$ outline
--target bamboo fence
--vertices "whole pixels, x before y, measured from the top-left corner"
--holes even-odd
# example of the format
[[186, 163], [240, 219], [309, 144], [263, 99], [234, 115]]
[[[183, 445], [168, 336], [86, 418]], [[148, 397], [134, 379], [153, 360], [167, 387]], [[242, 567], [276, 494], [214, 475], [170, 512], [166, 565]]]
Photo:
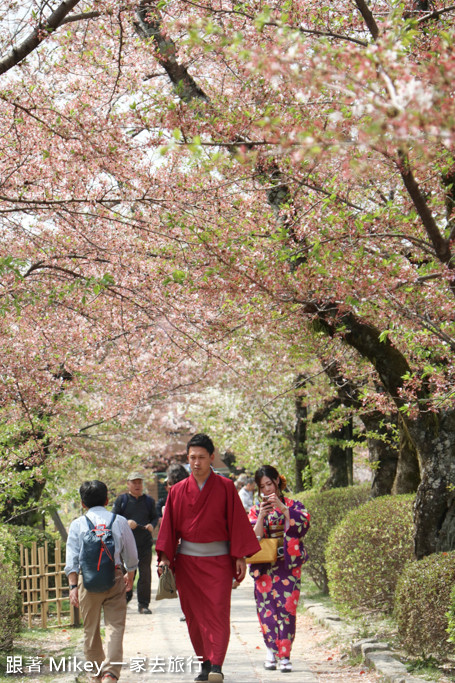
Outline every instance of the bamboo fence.
[[[65, 624], [69, 615], [70, 625], [74, 626], [79, 624], [79, 613], [71, 604], [68, 610], [69, 591], [64, 570], [65, 563], [62, 559], [61, 541], [57, 540], [55, 546], [53, 563], [49, 561], [49, 550], [47, 541], [43, 546], [37, 547], [37, 542], [33, 543], [30, 549], [20, 545], [20, 559], [21, 563], [20, 586], [22, 601], [22, 614], [27, 617], [29, 627], [36, 623], [36, 619], [40, 618], [42, 627], [61, 626], [65, 617]], [[49, 610], [51, 605], [55, 605], [55, 609]]]

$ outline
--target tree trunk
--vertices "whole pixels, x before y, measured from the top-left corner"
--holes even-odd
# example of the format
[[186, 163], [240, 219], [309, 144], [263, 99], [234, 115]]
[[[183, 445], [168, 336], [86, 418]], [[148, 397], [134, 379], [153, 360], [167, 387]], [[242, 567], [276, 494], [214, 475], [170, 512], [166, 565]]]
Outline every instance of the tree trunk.
[[396, 418], [378, 412], [361, 415], [360, 416], [368, 432], [372, 432], [378, 435], [377, 437], [370, 435], [366, 436], [369, 450], [369, 459], [373, 469], [372, 494], [372, 498], [391, 494], [395, 479], [399, 454], [397, 446], [391, 442], [391, 431], [388, 425], [393, 426], [395, 432], [396, 426]]
[[[403, 420], [419, 455], [422, 479], [417, 491], [414, 520], [415, 524], [415, 554], [418, 559], [435, 552], [455, 550], [455, 409], [432, 411], [425, 401], [426, 395], [422, 392], [418, 397], [420, 413], [415, 417], [409, 417], [406, 412], [402, 413]], [[389, 339], [381, 340], [379, 330], [373, 326], [363, 322], [350, 312], [341, 314], [335, 304], [306, 307], [306, 311], [318, 314], [320, 329], [332, 336], [336, 333], [340, 334], [345, 342], [373, 364], [384, 387], [399, 409], [404, 407], [404, 398], [401, 394], [403, 378], [411, 369], [406, 359], [397, 348], [392, 345]]]
[[398, 424], [400, 436], [400, 447], [396, 475], [392, 491], [393, 494], [403, 494], [416, 492], [421, 480], [420, 467], [418, 453], [400, 414], [398, 420]]
[[312, 478], [310, 462], [308, 455], [306, 438], [307, 432], [307, 408], [306, 401], [304, 396], [297, 396], [295, 400], [295, 406], [296, 418], [294, 434], [294, 445], [293, 452], [295, 467], [295, 491], [299, 492], [312, 487]]
[[345, 447], [344, 442], [352, 439], [352, 422], [351, 420], [339, 429], [331, 433], [329, 438], [334, 442], [329, 447], [328, 461], [330, 474], [328, 480], [323, 484], [322, 490], [345, 487], [349, 486], [352, 482], [352, 447]]
[[54, 523], [56, 528], [59, 533], [62, 540], [65, 544], [67, 542], [68, 534], [66, 529], [56, 509], [51, 512], [51, 517]]
[[[345, 445], [346, 459], [347, 474], [348, 480], [348, 485], [352, 486], [354, 482], [353, 471], [353, 449], [352, 445]], [[343, 427], [344, 437], [345, 441], [348, 441], [352, 444], [354, 437], [353, 419], [350, 417], [348, 423]]]
[[415, 552], [418, 559], [434, 552], [455, 550], [455, 409], [439, 413], [426, 413], [408, 425], [410, 435], [419, 450], [422, 466], [422, 480], [417, 491], [414, 519], [416, 528], [415, 537]]

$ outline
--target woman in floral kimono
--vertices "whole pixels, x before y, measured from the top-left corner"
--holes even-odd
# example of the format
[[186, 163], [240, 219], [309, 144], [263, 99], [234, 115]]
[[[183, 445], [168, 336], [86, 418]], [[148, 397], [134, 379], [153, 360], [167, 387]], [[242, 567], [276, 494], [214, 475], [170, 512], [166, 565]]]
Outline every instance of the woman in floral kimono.
[[258, 469], [255, 474], [255, 481], [259, 491], [261, 502], [252, 507], [249, 513], [249, 518], [258, 539], [265, 537], [283, 537], [283, 544], [276, 562], [263, 564], [252, 564], [249, 569], [255, 583], [254, 591], [259, 619], [267, 651], [264, 667], [268, 670], [276, 670], [278, 659], [280, 671], [285, 672], [292, 672], [292, 665], [289, 658], [296, 628], [296, 611], [300, 593], [301, 566], [309, 558], [303, 544], [303, 538], [309, 526], [310, 517], [303, 504], [285, 496], [282, 492], [286, 485], [286, 480], [274, 467], [266, 465]]

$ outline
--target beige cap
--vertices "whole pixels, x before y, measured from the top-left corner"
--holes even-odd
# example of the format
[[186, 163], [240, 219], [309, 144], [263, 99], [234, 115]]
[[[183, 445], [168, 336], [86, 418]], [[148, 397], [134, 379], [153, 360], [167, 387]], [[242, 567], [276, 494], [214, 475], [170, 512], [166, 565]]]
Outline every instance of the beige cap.
[[139, 472], [133, 472], [128, 475], [127, 481], [131, 481], [137, 479], [139, 479], [144, 480], [145, 479], [144, 475]]

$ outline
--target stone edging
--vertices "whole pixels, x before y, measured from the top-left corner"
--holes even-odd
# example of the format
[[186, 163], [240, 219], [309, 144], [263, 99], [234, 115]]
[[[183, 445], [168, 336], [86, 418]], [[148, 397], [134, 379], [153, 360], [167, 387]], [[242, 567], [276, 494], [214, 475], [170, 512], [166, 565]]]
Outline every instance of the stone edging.
[[415, 677], [409, 674], [405, 666], [391, 650], [386, 642], [381, 642], [373, 638], [369, 638], [361, 640], [356, 640], [356, 631], [354, 627], [344, 622], [337, 613], [320, 603], [303, 600], [303, 606], [318, 622], [341, 637], [350, 641], [351, 652], [355, 655], [361, 655], [366, 665], [375, 669], [389, 683], [421, 683], [424, 679]]

